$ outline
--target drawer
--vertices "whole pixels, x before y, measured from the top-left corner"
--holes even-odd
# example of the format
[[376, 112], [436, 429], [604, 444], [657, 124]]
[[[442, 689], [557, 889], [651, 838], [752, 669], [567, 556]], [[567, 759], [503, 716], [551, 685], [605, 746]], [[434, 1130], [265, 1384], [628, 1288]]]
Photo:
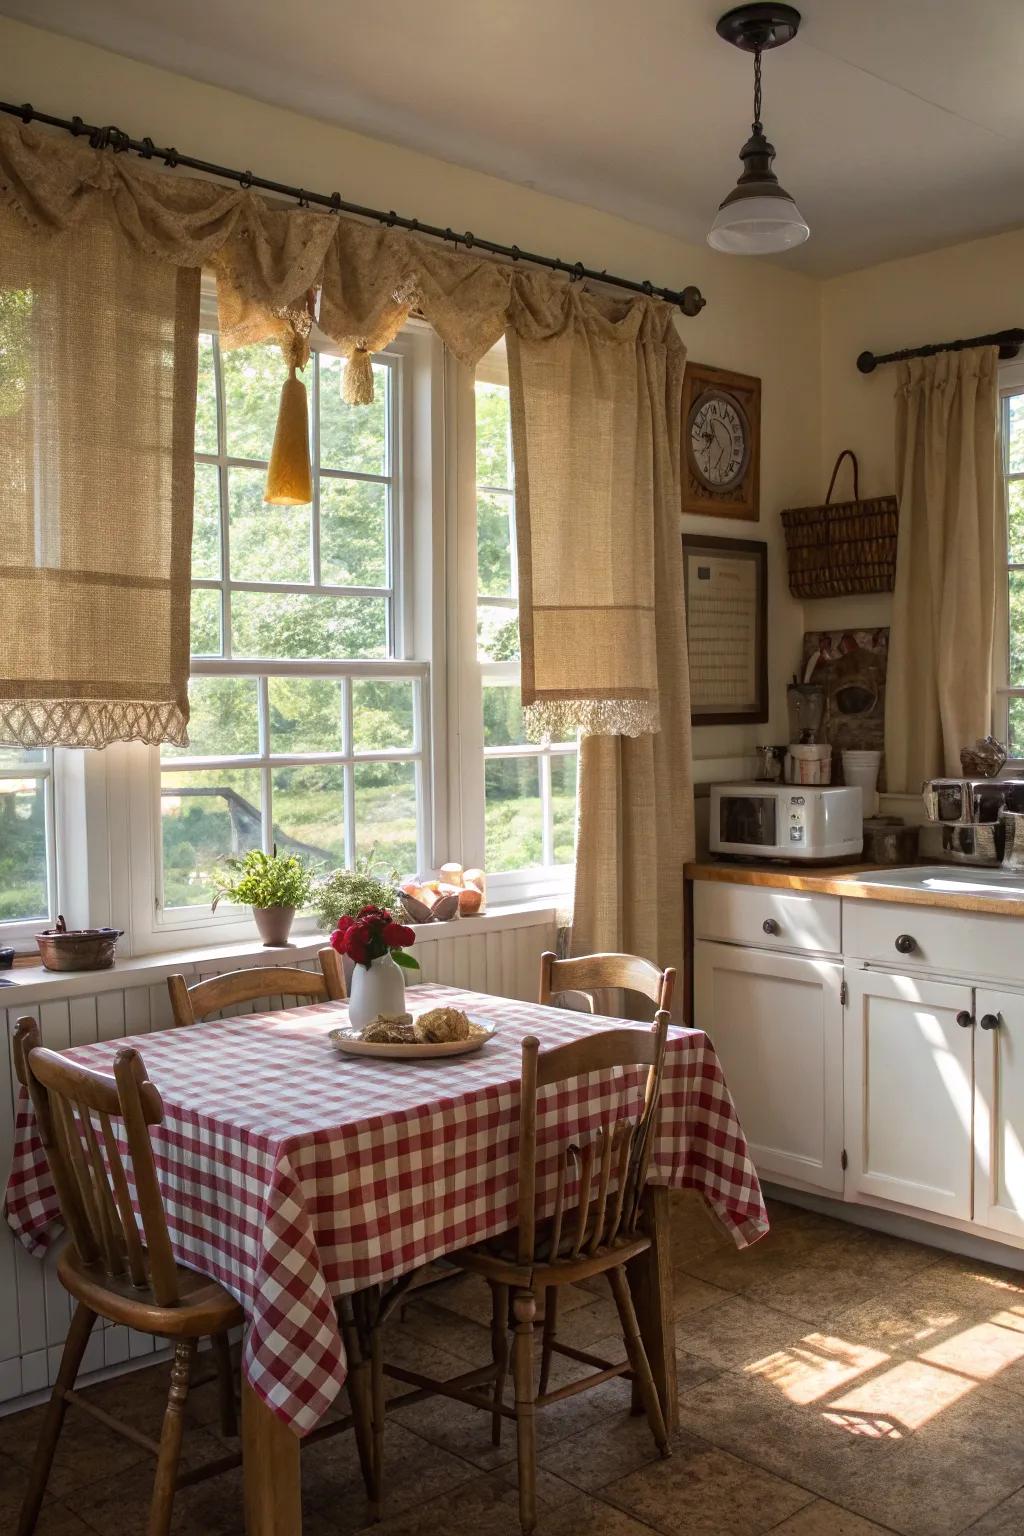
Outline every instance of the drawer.
[[1018, 918], [861, 899], [843, 901], [843, 927], [846, 957], [900, 969], [921, 967], [937, 973], [974, 980], [990, 978], [1024, 982], [1024, 927]]
[[784, 950], [808, 950], [836, 954], [841, 951], [840, 900], [837, 896], [769, 887], [698, 881], [693, 886], [694, 914], [694, 933], [697, 938]]

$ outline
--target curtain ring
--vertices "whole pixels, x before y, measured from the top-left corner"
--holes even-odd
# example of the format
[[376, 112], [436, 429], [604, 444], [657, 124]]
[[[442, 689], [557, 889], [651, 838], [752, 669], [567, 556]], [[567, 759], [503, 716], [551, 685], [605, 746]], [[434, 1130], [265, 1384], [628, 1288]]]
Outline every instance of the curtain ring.
[[396, 211], [392, 209], [388, 213], [384, 221], [387, 227], [394, 228], [398, 218]]
[[573, 266], [570, 273], [570, 281], [574, 283], [583, 279], [585, 275], [585, 270], [582, 261], [577, 261]]
[[521, 254], [520, 248], [516, 245], [511, 246], [511, 255], [513, 261], [519, 261]]
[[475, 238], [472, 232], [467, 231], [463, 238], [465, 245], [467, 249], [472, 249], [475, 243]]
[[173, 168], [177, 166], [179, 159], [178, 151], [173, 146], [164, 152], [163, 158], [168, 168]]
[[253, 174], [250, 170], [245, 170], [242, 174], [239, 180], [239, 184], [241, 188], [246, 189], [252, 188]]
[[308, 209], [309, 205], [308, 196], [303, 188], [299, 188], [298, 191], [297, 204], [299, 208], [304, 208]]
[[20, 109], [20, 116], [23, 124], [28, 125], [32, 120], [34, 116], [34, 109], [30, 103], [24, 103]]
[[649, 280], [644, 280], [641, 284], [642, 291], [648, 296], [653, 296], [654, 292], [653, 286]]
[[333, 212], [340, 213], [341, 209], [341, 201], [340, 194], [336, 191], [330, 195], [330, 205]]
[[85, 126], [83, 120], [80, 116], [76, 115], [71, 119], [71, 134], [76, 137], [80, 136], [83, 131]]
[[144, 159], [151, 159], [155, 151], [155, 145], [153, 139], [147, 136], [141, 140], [141, 146], [139, 153]]

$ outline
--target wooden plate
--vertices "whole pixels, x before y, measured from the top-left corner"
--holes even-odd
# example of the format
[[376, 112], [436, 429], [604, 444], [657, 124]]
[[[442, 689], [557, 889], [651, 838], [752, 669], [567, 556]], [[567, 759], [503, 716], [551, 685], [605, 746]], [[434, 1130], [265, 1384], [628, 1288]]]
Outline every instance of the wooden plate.
[[338, 1050], [346, 1054], [389, 1059], [423, 1060], [464, 1055], [477, 1051], [496, 1034], [496, 1027], [492, 1022], [468, 1014], [473, 1032], [468, 1039], [435, 1043], [398, 1043], [365, 1041], [362, 1037], [362, 1030], [348, 1024], [332, 1029], [328, 1037]]

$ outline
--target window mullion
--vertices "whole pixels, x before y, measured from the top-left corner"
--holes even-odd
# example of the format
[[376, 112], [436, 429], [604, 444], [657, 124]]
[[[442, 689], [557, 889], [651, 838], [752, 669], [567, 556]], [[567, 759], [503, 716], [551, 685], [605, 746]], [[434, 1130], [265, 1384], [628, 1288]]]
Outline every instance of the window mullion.
[[313, 499], [311, 511], [311, 545], [312, 577], [314, 586], [319, 588], [321, 584], [320, 477], [320, 410], [319, 406], [320, 378], [319, 354], [314, 351], [311, 356], [312, 367], [311, 378], [312, 442], [312, 481]]
[[539, 769], [542, 825], [542, 863], [546, 868], [554, 864], [553, 849], [553, 820], [550, 754], [545, 750], [539, 757]]
[[344, 770], [344, 810], [343, 825], [346, 862], [347, 867], [353, 868], [355, 864], [356, 848], [354, 766], [350, 760], [354, 749], [353, 712], [353, 690], [351, 677], [344, 677], [342, 684], [341, 694], [342, 704], [342, 748], [347, 761]]

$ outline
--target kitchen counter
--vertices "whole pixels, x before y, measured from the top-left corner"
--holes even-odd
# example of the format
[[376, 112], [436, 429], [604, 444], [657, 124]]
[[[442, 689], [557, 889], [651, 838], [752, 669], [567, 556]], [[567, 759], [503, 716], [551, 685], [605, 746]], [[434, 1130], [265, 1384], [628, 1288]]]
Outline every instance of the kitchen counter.
[[685, 876], [690, 880], [794, 890], [834, 895], [847, 899], [862, 899], [1024, 918], [1024, 874], [1010, 874], [1000, 870], [957, 865], [877, 866], [855, 860], [828, 866], [804, 866], [768, 861], [733, 862], [711, 858], [685, 865]]

